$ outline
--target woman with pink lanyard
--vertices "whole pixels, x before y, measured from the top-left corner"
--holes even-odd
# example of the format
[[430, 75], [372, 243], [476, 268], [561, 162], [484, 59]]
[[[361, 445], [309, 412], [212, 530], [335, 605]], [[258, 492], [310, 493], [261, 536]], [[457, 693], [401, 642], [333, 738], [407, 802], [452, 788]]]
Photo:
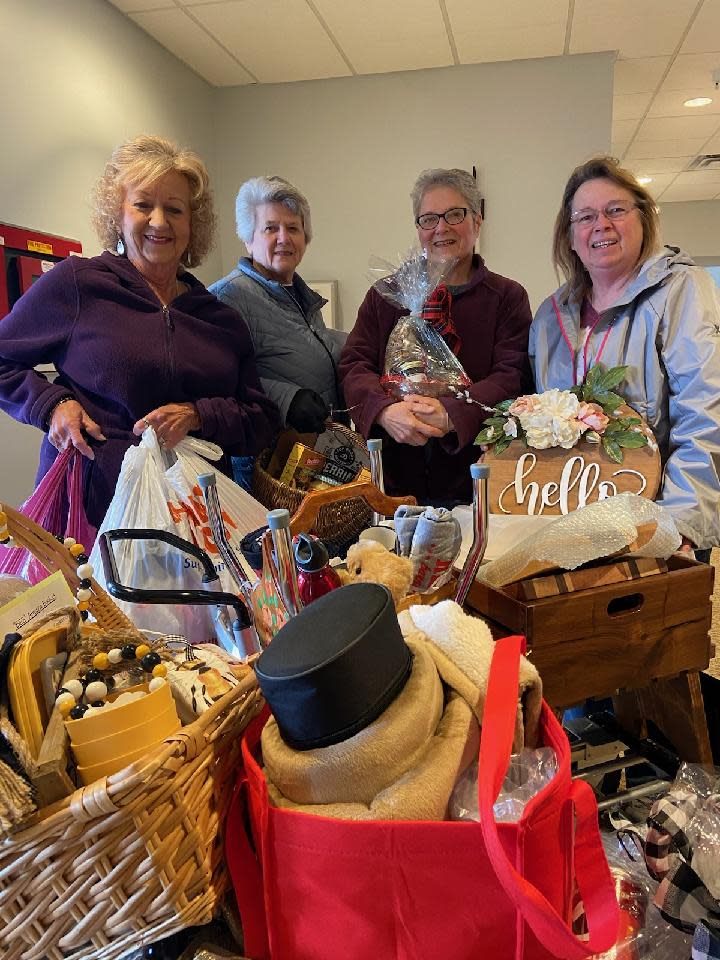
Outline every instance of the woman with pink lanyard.
[[553, 388], [566, 389], [581, 381], [593, 365], [600, 362], [604, 368], [626, 365], [626, 378], [617, 389], [631, 407], [646, 419], [658, 442], [664, 466], [662, 485], [657, 500], [672, 513], [686, 550], [695, 549], [707, 562], [710, 548], [720, 544], [720, 293], [709, 274], [678, 249], [660, 244], [658, 210], [650, 194], [614, 158], [597, 157], [577, 167], [568, 179], [554, 229], [553, 260], [567, 282], [541, 305], [531, 326], [529, 350], [538, 392]]

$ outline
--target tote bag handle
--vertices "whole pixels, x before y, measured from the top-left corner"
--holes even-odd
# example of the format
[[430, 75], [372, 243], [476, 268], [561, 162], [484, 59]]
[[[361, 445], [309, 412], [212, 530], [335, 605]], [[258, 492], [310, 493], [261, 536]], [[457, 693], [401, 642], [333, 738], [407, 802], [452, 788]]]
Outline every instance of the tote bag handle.
[[537, 938], [548, 950], [563, 960], [582, 960], [592, 954], [605, 952], [616, 943], [619, 927], [619, 910], [611, 877], [602, 845], [597, 818], [597, 806], [592, 788], [583, 781], [572, 781], [567, 802], [575, 816], [574, 863], [576, 877], [586, 913], [590, 934], [587, 940], [580, 940], [541, 892], [514, 868], [503, 848], [494, 816], [493, 807], [502, 787], [510, 759], [516, 714], [520, 655], [523, 638], [516, 636], [497, 640], [492, 660], [482, 727], [479, 763], [479, 801], [480, 823], [490, 863], [499, 882]]

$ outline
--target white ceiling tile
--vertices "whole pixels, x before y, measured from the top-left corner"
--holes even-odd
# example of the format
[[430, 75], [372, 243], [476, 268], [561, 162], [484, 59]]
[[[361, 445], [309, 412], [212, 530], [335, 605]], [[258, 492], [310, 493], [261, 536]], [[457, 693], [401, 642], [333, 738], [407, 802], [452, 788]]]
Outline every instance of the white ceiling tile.
[[705, 154], [720, 154], [720, 133], [712, 138], [709, 142], [705, 144], [703, 149]]
[[631, 169], [637, 176], [663, 174], [676, 174], [685, 169], [688, 162], [688, 157], [653, 157], [640, 160], [633, 160], [631, 164]]
[[704, 146], [706, 141], [701, 139], [664, 140], [660, 141], [643, 140], [635, 139], [628, 151], [628, 159], [634, 161], [641, 159], [657, 157], [668, 157], [672, 158], [685, 157], [694, 157]]
[[[699, 184], [709, 186], [716, 184], [720, 184], [720, 164], [713, 169], [689, 171], [681, 173], [677, 176], [676, 183], [679, 185], [690, 185]], [[720, 186], [716, 186], [716, 192], [720, 192]]]
[[[648, 117], [693, 117], [707, 115], [720, 114], [720, 92], [716, 92], [714, 97], [698, 88], [693, 89], [665, 91], [661, 90], [654, 99], [649, 110]], [[713, 101], [707, 106], [690, 108], [683, 106], [686, 100], [693, 99], [701, 96], [707, 96]]]
[[481, 12], [476, 0], [446, 0], [446, 6], [460, 61], [464, 63], [487, 62], [514, 59], [527, 59], [541, 57], [563, 55], [568, 5], [566, 0], [543, 0], [542, 4], [534, 0], [483, 0]]
[[628, 141], [632, 139], [638, 126], [638, 119], [630, 120], [613, 120], [612, 127], [612, 139], [619, 142]]
[[392, 4], [383, 0], [365, 0], [360, 4], [353, 0], [314, 0], [314, 4], [333, 35], [358, 73], [380, 73], [452, 65], [453, 59], [450, 44], [437, 0], [393, 0]]
[[639, 119], [643, 116], [650, 102], [651, 96], [645, 93], [643, 94], [622, 94], [613, 96], [613, 119], [618, 121], [622, 120]]
[[[720, 53], [699, 53], [697, 54], [681, 54], [674, 61], [663, 84], [663, 91], [673, 90], [698, 89], [703, 92], [697, 95], [714, 96], [714, 86], [712, 80], [712, 74], [720, 65]], [[720, 38], [715, 38], [716, 43], [720, 42]]]
[[133, 20], [160, 43], [213, 85], [236, 85], [250, 83], [254, 80], [241, 65], [180, 9], [130, 14]]
[[615, 62], [614, 69], [614, 94], [637, 94], [654, 92], [669, 62], [669, 57], [653, 57], [638, 59], [620, 59]]
[[193, 7], [192, 12], [252, 73], [260, 82], [275, 83], [351, 75], [350, 71], [329, 36], [304, 0], [243, 0], [243, 2], [223, 2]]
[[714, 135], [720, 127], [720, 116], [684, 116], [682, 117], [663, 117], [649, 118], [644, 121], [638, 133], [639, 138], [645, 140], [678, 139], [683, 138], [708, 138]]
[[110, 0], [111, 3], [120, 10], [126, 13], [142, 11], [150, 11], [162, 8], [175, 8], [174, 0]]
[[618, 49], [622, 58], [641, 58], [668, 55], [674, 51], [696, 5], [696, 0], [607, 0], [600, 4], [593, 0], [575, 0], [570, 52], [575, 53]]
[[681, 49], [681, 53], [691, 53], [720, 52], [720, 4], [715, 0], [706, 0], [703, 5]]
[[656, 174], [652, 175], [641, 172], [637, 172], [636, 176], [652, 176], [651, 182], [643, 185], [650, 192], [653, 197], [658, 198], [661, 193], [673, 182], [676, 174]]
[[624, 154], [627, 148], [630, 141], [613, 140], [611, 146], [611, 155], [617, 158], [621, 158]]
[[702, 200], [714, 199], [720, 192], [717, 184], [706, 185], [680, 185], [672, 184], [663, 193], [661, 198], [663, 202], [676, 202]]

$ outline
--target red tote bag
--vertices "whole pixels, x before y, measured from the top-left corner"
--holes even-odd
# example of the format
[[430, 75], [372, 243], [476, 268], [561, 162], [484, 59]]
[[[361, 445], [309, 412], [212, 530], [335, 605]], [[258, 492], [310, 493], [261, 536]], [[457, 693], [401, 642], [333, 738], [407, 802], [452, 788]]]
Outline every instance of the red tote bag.
[[[493, 659], [481, 737], [479, 802], [482, 822], [354, 821], [333, 819], [272, 807], [258, 759], [260, 734], [266, 717], [260, 716], [246, 730], [242, 746], [244, 768], [236, 788], [226, 829], [226, 855], [243, 922], [246, 955], [254, 960], [526, 960], [578, 960], [609, 949], [617, 939], [620, 918], [613, 885], [600, 838], [594, 794], [585, 782], [571, 780], [569, 744], [562, 728], [545, 703], [541, 715], [542, 741], [557, 753], [559, 772], [529, 804], [520, 822], [495, 824], [493, 809], [509, 763], [516, 710], [519, 661], [523, 638], [513, 636], [497, 642]], [[584, 903], [590, 932], [588, 940], [579, 940], [568, 926], [576, 882]], [[246, 811], [249, 815], [256, 856], [244, 827]]]

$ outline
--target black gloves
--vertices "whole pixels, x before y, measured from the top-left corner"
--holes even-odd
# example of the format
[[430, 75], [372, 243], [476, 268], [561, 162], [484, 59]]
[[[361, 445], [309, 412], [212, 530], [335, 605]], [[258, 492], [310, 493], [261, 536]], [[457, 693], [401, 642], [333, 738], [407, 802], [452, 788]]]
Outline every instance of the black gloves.
[[287, 412], [287, 425], [292, 427], [301, 433], [319, 433], [323, 431], [330, 411], [322, 397], [312, 389], [299, 389], [293, 398]]

